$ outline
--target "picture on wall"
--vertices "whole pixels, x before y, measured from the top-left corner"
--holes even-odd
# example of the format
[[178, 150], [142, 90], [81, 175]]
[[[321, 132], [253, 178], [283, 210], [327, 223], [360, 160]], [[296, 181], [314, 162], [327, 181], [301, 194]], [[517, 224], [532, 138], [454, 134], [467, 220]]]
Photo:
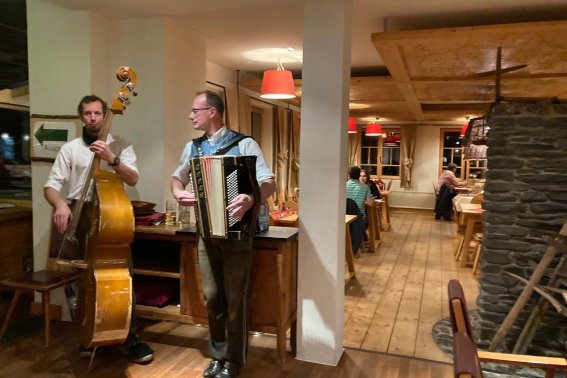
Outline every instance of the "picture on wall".
[[229, 128], [230, 128], [230, 123], [228, 115], [228, 103], [227, 99], [226, 88], [223, 86], [207, 81], [206, 84], [206, 89], [215, 92], [223, 101], [225, 105], [225, 109], [223, 117], [223, 121], [225, 125]]
[[66, 116], [34, 115], [32, 114], [30, 118], [30, 159], [33, 161], [44, 161], [53, 162], [60, 148], [67, 142], [72, 140], [81, 135], [82, 124], [78, 116]]

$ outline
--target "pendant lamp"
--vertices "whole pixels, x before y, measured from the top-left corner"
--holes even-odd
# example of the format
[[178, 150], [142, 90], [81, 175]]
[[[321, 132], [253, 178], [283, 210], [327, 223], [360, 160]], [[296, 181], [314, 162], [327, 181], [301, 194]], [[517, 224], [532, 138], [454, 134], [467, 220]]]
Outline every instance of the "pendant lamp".
[[365, 134], [367, 136], [380, 136], [382, 133], [381, 125], [380, 124], [375, 122], [372, 122], [367, 125], [367, 126]]
[[260, 97], [268, 99], [290, 99], [296, 97], [293, 77], [291, 71], [285, 70], [279, 61], [276, 70], [268, 70], [264, 72]]
[[466, 134], [468, 127], [468, 123], [463, 125], [461, 130], [460, 132], [459, 139], [465, 138], [464, 137]]
[[358, 130], [357, 129], [356, 121], [354, 117], [349, 117], [348, 128], [348, 133], [351, 134], [357, 133]]

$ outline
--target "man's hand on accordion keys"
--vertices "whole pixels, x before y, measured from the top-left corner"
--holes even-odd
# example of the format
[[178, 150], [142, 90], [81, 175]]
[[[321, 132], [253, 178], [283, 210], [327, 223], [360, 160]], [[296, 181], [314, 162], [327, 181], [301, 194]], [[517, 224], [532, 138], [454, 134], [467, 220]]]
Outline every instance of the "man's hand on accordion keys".
[[188, 191], [184, 190], [174, 193], [174, 196], [178, 202], [181, 206], [192, 206], [195, 204], [196, 200], [194, 194]]
[[228, 210], [231, 217], [235, 218], [240, 220], [249, 209], [253, 206], [254, 202], [254, 196], [247, 194], [238, 194], [233, 200], [227, 207], [227, 211]]

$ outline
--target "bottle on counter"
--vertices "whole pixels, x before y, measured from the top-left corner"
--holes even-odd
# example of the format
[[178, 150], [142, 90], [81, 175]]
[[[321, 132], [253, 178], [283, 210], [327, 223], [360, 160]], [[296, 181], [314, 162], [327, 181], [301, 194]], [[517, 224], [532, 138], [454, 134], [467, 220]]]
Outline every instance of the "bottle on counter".
[[258, 232], [263, 232], [268, 230], [269, 228], [269, 208], [266, 202], [262, 202], [259, 208], [258, 215]]

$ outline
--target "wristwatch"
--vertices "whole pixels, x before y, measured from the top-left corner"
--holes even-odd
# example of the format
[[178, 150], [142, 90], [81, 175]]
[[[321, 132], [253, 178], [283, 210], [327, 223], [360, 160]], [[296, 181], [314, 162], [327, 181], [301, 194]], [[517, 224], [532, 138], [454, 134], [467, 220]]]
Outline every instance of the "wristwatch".
[[116, 156], [114, 160], [108, 164], [110, 165], [108, 166], [117, 166], [119, 165], [121, 161], [119, 156]]

